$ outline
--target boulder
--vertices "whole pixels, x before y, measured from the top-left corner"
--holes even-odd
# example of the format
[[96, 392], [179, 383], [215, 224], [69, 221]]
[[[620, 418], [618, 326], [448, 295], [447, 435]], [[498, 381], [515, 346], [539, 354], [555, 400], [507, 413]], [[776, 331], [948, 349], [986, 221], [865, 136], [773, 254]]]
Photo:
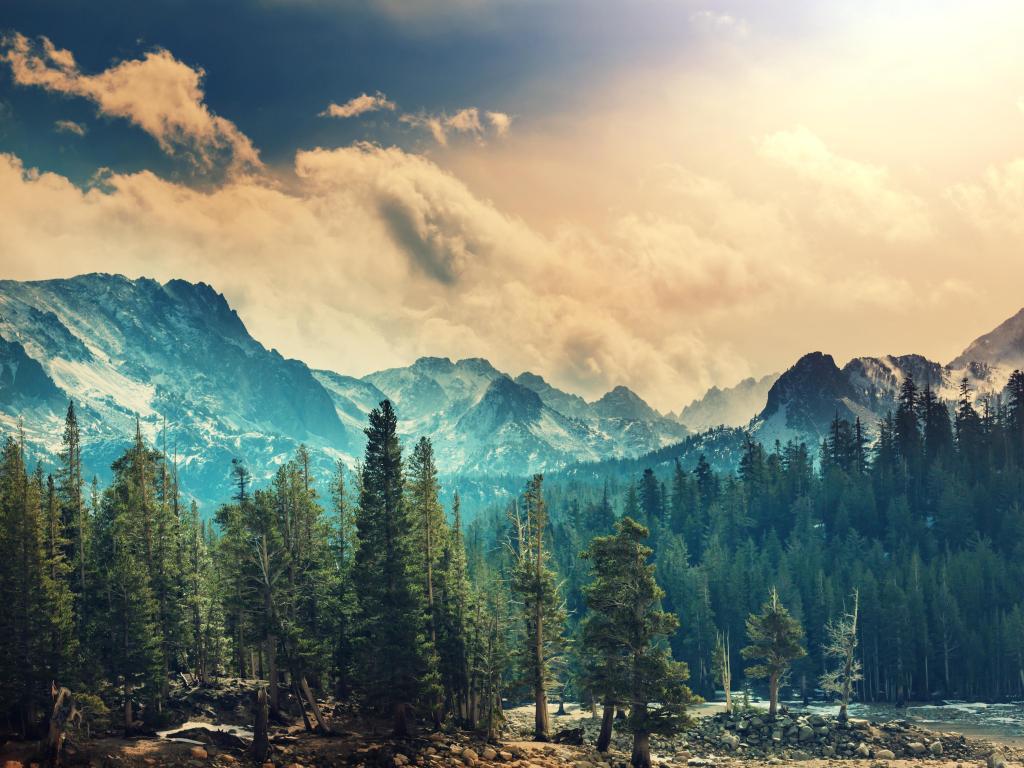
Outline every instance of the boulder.
[[910, 742], [905, 746], [909, 752], [914, 755], [920, 755], [926, 753], [926, 748], [924, 744], [920, 742]]
[[481, 754], [484, 759], [490, 761], [495, 759], [497, 755], [497, 751], [487, 745], [482, 751]]
[[199, 746], [193, 746], [190, 751], [190, 757], [197, 759], [202, 759], [204, 760], [208, 758], [208, 754], [207, 750], [203, 747]]
[[868, 758], [870, 755], [870, 751], [868, 747], [864, 742], [860, 742], [856, 747], [855, 752], [859, 757], [864, 758]]
[[811, 739], [814, 735], [814, 730], [811, 726], [807, 725], [799, 725], [798, 737], [800, 741], [805, 741]]
[[929, 748], [930, 753], [934, 756], [941, 756], [943, 753], [943, 746], [941, 741], [937, 740], [932, 742]]
[[461, 757], [466, 761], [472, 763], [479, 759], [479, 757], [475, 750], [467, 747], [461, 751]]
[[886, 749], [874, 750], [874, 758], [881, 760], [891, 760], [895, 759], [895, 755], [893, 751]]
[[1007, 768], [1006, 758], [998, 751], [993, 751], [986, 759], [986, 764], [987, 768]]

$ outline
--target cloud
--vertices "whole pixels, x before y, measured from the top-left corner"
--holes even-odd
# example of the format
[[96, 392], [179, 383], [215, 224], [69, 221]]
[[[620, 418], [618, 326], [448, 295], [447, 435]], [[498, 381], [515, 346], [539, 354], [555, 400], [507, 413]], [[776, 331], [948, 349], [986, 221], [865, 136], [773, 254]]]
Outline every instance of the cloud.
[[54, 129], [59, 133], [71, 133], [81, 137], [86, 134], [86, 127], [82, 124], [69, 120], [57, 120], [54, 124]]
[[225, 159], [233, 170], [261, 168], [260, 159], [250, 140], [230, 121], [212, 113], [205, 103], [202, 86], [203, 70], [190, 67], [165, 50], [160, 49], [146, 53], [141, 59], [126, 60], [92, 76], [81, 72], [71, 52], [57, 48], [44, 36], [35, 44], [23, 35], [16, 33], [3, 38], [0, 57], [10, 65], [14, 81], [19, 85], [40, 87], [50, 91], [90, 99], [103, 115], [127, 119], [155, 138], [162, 150], [170, 155], [185, 154], [202, 170], [209, 170], [218, 160]]
[[392, 111], [396, 110], [396, 104], [379, 91], [372, 95], [362, 94], [351, 99], [343, 104], [330, 103], [326, 109], [318, 115], [322, 117], [350, 118], [374, 111], [385, 110]]
[[273, 185], [257, 176], [235, 177], [211, 189], [198, 190], [145, 172], [105, 175], [101, 186], [80, 189], [60, 175], [25, 169], [14, 155], [0, 155], [0, 227], [5, 233], [5, 267], [11, 277], [39, 278], [54, 259], [67, 274], [95, 269], [206, 281], [227, 293], [256, 337], [314, 365], [354, 373], [405, 363], [417, 355], [487, 356], [506, 371], [537, 370], [557, 382], [595, 396], [617, 383], [627, 383], [665, 408], [721, 378], [748, 375], [746, 363], [726, 345], [705, 339], [697, 320], [743, 299], [755, 308], [773, 285], [793, 285], [784, 267], [747, 256], [739, 244], [772, 227], [773, 214], [760, 210], [740, 211], [732, 223], [736, 245], [716, 241], [713, 226], [698, 220], [728, 192], [695, 176], [673, 175], [680, 191], [672, 207], [688, 198], [699, 211], [689, 223], [654, 214], [624, 216], [608, 236], [574, 225], [547, 236], [475, 195], [463, 182], [428, 159], [396, 148], [363, 143], [339, 149], [316, 149], [296, 153], [293, 185]]
[[827, 223], [835, 224], [865, 235], [881, 235], [892, 240], [919, 240], [931, 234], [931, 225], [926, 206], [922, 200], [897, 186], [885, 168], [849, 159], [836, 154], [815, 134], [803, 126], [767, 135], [758, 145], [762, 156], [792, 171], [813, 186], [813, 193], [817, 198], [815, 209], [819, 218]]
[[699, 28], [713, 32], [725, 32], [741, 38], [746, 37], [750, 31], [747, 22], [743, 19], [728, 13], [723, 13], [705, 9], [693, 13], [690, 18], [691, 22]]
[[487, 111], [486, 116], [498, 137], [507, 135], [512, 122], [512, 117], [505, 113], [493, 111]]
[[970, 224], [985, 234], [993, 236], [1024, 236], [1024, 158], [1016, 158], [1000, 166], [989, 167], [980, 181], [962, 183], [951, 186], [947, 193], [948, 198]]
[[425, 113], [415, 114], [402, 114], [400, 121], [414, 127], [426, 128], [440, 146], [447, 146], [449, 133], [458, 133], [473, 137], [478, 143], [482, 143], [488, 131], [483, 120], [489, 125], [492, 133], [499, 138], [507, 135], [513, 119], [506, 113], [490, 111], [484, 111], [484, 120], [481, 119], [481, 110], [475, 106], [461, 109], [450, 115], [446, 113], [434, 114]]

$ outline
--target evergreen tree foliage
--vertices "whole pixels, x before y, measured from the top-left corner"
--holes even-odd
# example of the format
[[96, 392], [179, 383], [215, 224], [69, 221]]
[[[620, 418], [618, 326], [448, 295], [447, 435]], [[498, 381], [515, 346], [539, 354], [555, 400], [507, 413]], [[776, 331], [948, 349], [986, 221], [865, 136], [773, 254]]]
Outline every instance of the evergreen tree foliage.
[[391, 711], [395, 736], [405, 736], [410, 732], [409, 710], [413, 705], [433, 702], [437, 671], [430, 666], [432, 656], [426, 633], [422, 590], [418, 579], [420, 555], [414, 548], [413, 524], [404, 497], [404, 467], [397, 432], [397, 418], [390, 402], [385, 400], [370, 413], [364, 462], [362, 466], [359, 506], [356, 516], [357, 545], [355, 565], [359, 578], [357, 626], [354, 641], [362, 698], [368, 708], [377, 712]]
[[543, 492], [543, 476], [538, 474], [528, 482], [522, 498], [522, 513], [518, 505], [513, 505], [509, 515], [513, 526], [513, 538], [510, 543], [513, 564], [511, 589], [520, 602], [522, 618], [522, 640], [520, 644], [520, 669], [533, 697], [535, 706], [535, 740], [546, 741], [550, 738], [550, 720], [548, 710], [548, 691], [553, 682], [552, 662], [561, 655], [565, 613], [555, 574], [549, 564], [550, 556], [545, 543], [548, 524], [548, 514]]
[[791, 668], [792, 662], [806, 655], [805, 649], [801, 646], [802, 630], [799, 623], [781, 603], [777, 589], [773, 587], [770, 592], [769, 599], [763, 604], [760, 613], [749, 615], [746, 625], [748, 644], [740, 651], [743, 658], [756, 662], [746, 668], [746, 673], [753, 678], [767, 678], [769, 682], [769, 717], [777, 715], [779, 688]]
[[[651, 764], [649, 741], [651, 734], [672, 735], [686, 722], [686, 707], [694, 698], [685, 684], [689, 674], [685, 663], [672, 660], [667, 640], [678, 628], [678, 617], [659, 608], [664, 593], [654, 579], [655, 566], [648, 562], [653, 551], [643, 543], [650, 534], [646, 528], [627, 516], [617, 523], [615, 535], [595, 537], [582, 555], [592, 566], [595, 578], [585, 590], [590, 612], [585, 620], [583, 634], [587, 684], [606, 707], [602, 724], [610, 728], [612, 708], [617, 704], [628, 704], [630, 712], [625, 726], [635, 735], [631, 764], [648, 768]], [[602, 732], [597, 746], [602, 751], [607, 749], [609, 733]]]

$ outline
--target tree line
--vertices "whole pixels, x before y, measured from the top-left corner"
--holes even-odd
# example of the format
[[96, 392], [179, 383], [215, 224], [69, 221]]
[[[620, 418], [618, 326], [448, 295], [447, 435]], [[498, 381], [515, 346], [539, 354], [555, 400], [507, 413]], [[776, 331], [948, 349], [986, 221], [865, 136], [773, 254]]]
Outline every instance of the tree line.
[[1024, 609], [1021, 604], [1024, 458], [1024, 374], [1011, 377], [1008, 400], [977, 410], [965, 385], [952, 413], [928, 388], [904, 381], [897, 409], [882, 421], [870, 446], [862, 425], [836, 418], [815, 462], [806, 446], [793, 443], [769, 450], [748, 438], [737, 473], [715, 473], [703, 458], [688, 472], [677, 461], [618, 484], [546, 484], [540, 474], [529, 479], [520, 495], [463, 523], [458, 495], [445, 511], [431, 441], [422, 437], [405, 456], [392, 406], [386, 400], [369, 415], [365, 456], [353, 470], [339, 463], [322, 500], [304, 447], [259, 489], [240, 459], [231, 464], [231, 499], [205, 520], [194, 504], [183, 504], [175, 459], [136, 433], [104, 489], [85, 480], [77, 415], [69, 405], [59, 459], [52, 471], [28, 466], [23, 436], [8, 436], [0, 456], [0, 620], [0, 696], [11, 728], [27, 735], [45, 719], [51, 679], [80, 691], [97, 714], [109, 706], [127, 732], [162, 720], [172, 675], [185, 672], [204, 682], [225, 676], [263, 679], [271, 717], [297, 706], [310, 728], [331, 729], [316, 703], [328, 691], [403, 737], [420, 725], [456, 724], [496, 736], [505, 704], [533, 701], [536, 739], [551, 738], [548, 700], [577, 700], [602, 711], [601, 747], [616, 721], [634, 733], [634, 765], [647, 765], [650, 735], [678, 731], [695, 696], [764, 679], [773, 715], [786, 685], [809, 697], [818, 686], [840, 700], [903, 700], [936, 696], [1007, 697], [1024, 693]]

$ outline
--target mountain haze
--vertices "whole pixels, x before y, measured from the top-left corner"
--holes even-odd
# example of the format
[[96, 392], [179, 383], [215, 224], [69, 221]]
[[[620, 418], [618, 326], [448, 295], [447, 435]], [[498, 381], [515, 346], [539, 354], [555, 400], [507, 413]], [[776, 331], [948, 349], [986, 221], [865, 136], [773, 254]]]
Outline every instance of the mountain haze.
[[24, 416], [29, 444], [43, 457], [57, 453], [67, 401], [73, 397], [80, 412], [88, 471], [105, 476], [109, 465], [123, 450], [138, 418], [148, 438], [176, 456], [183, 488], [208, 506], [228, 496], [227, 474], [232, 457], [244, 460], [258, 479], [265, 479], [303, 442], [311, 449], [317, 473], [323, 478], [339, 459], [351, 465], [362, 453], [367, 412], [387, 397], [395, 404], [407, 443], [423, 434], [436, 439], [440, 471], [465, 475], [520, 475], [559, 468], [577, 462], [638, 455], [675, 443], [688, 433], [681, 425], [657, 413], [631, 391], [619, 387], [593, 404], [549, 386], [541, 377], [526, 371], [515, 380], [483, 359], [420, 358], [410, 366], [379, 371], [358, 379], [335, 371], [312, 370], [301, 361], [288, 359], [252, 338], [239, 315], [213, 287], [180, 280], [129, 279], [119, 275], [89, 274], [73, 278], [32, 282], [0, 281], [0, 423], [10, 433]]

